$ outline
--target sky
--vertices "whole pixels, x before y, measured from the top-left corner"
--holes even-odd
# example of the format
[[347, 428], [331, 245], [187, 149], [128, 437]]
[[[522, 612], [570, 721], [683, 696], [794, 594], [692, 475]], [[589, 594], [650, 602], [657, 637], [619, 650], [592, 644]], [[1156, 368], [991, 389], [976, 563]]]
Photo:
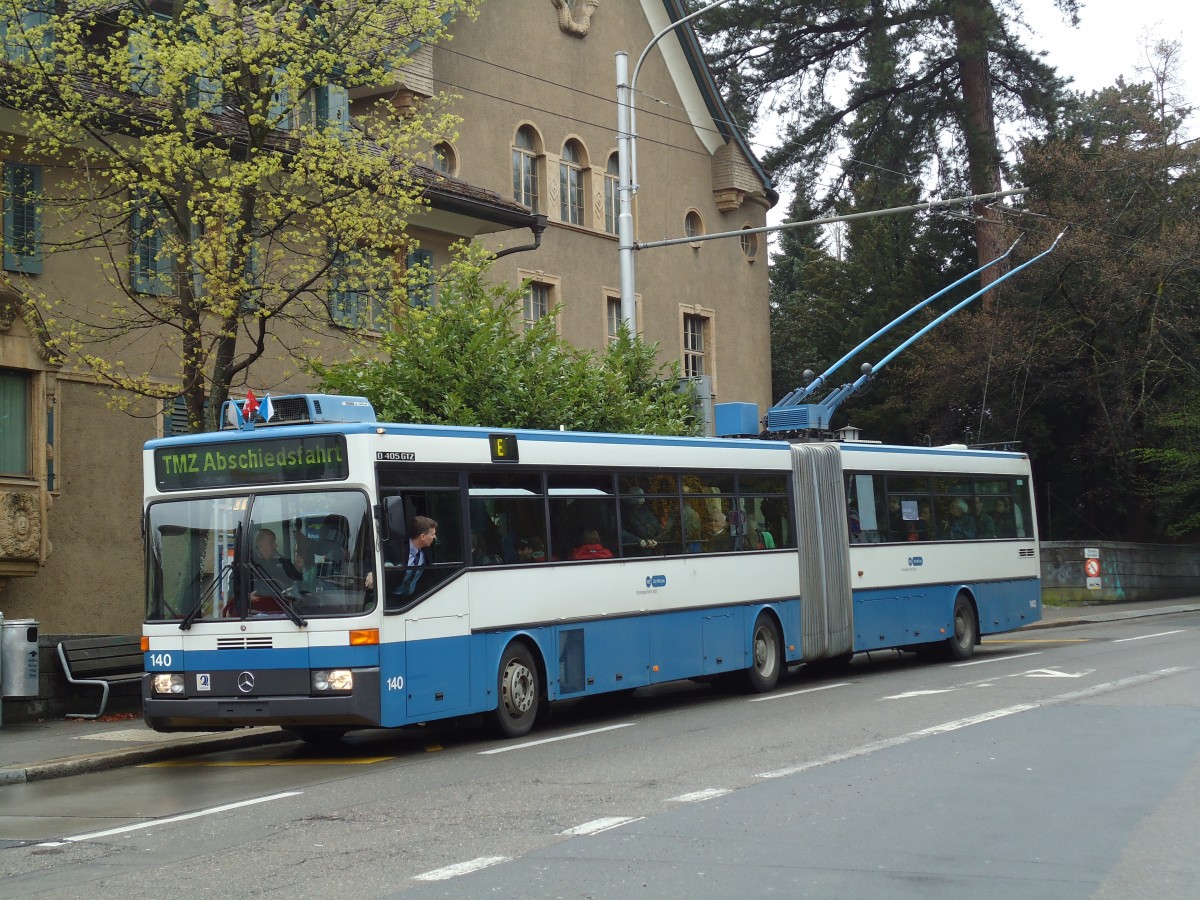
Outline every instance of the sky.
[[[1135, 69], [1146, 66], [1145, 36], [1176, 41], [1182, 45], [1182, 77], [1185, 96], [1194, 102], [1200, 95], [1200, 41], [1188, 42], [1184, 27], [1187, 20], [1196, 21], [1195, 0], [1082, 0], [1079, 27], [1067, 26], [1052, 0], [1021, 0], [1028, 24], [1037, 32], [1027, 38], [1027, 46], [1048, 51], [1047, 61], [1059, 70], [1060, 75], [1073, 77], [1075, 90], [1090, 91], [1111, 85], [1120, 74], [1128, 81], [1142, 80]], [[1194, 25], [1190, 33], [1196, 34], [1198, 30]]]
[[[1088, 92], [1112, 85], [1118, 76], [1124, 76], [1127, 82], [1147, 80], [1136, 71], [1147, 64], [1146, 43], [1160, 38], [1180, 42], [1181, 88], [1185, 99], [1197, 108], [1197, 113], [1184, 129], [1190, 137], [1200, 133], [1200, 37], [1189, 42], [1184, 23], [1200, 18], [1200, 14], [1188, 12], [1196, 6], [1196, 0], [1081, 0], [1080, 23], [1077, 27], [1068, 26], [1052, 0], [1018, 0], [1025, 12], [1026, 21], [1033, 32], [1023, 34], [1023, 41], [1030, 50], [1047, 50], [1046, 61], [1058, 70], [1060, 76], [1072, 78], [1071, 89]], [[756, 131], [750, 145], [760, 157], [775, 143], [771, 130], [778, 124], [767, 122]], [[777, 185], [783, 195], [780, 202], [768, 213], [768, 223], [774, 225], [785, 221], [791, 194], [786, 185]], [[1191, 35], [1200, 35], [1200, 27], [1192, 26]], [[777, 249], [777, 236], [772, 234], [772, 249]]]

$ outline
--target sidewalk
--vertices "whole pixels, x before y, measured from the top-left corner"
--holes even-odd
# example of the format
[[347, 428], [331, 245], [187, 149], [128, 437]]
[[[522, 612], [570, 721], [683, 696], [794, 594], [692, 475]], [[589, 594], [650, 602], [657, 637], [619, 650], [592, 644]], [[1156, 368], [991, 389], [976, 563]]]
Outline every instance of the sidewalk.
[[[82, 774], [155, 761], [289, 741], [291, 736], [276, 727], [243, 728], [230, 732], [165, 734], [149, 730], [138, 713], [117, 713], [98, 720], [57, 719], [0, 726], [0, 792], [4, 785]], [[1027, 630], [1195, 611], [1200, 611], [1200, 597], [1160, 601], [1045, 608], [1042, 621], [1028, 626]]]

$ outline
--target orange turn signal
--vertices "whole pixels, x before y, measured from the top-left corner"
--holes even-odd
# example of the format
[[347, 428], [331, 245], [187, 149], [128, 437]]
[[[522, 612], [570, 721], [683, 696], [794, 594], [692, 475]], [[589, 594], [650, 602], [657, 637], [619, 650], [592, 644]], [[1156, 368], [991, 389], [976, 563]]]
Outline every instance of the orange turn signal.
[[352, 630], [349, 633], [349, 643], [351, 646], [374, 645], [379, 645], [379, 630], [375, 628], [368, 629]]
[[149, 640], [148, 636], [141, 636], [140, 641], [140, 648], [142, 652], [148, 652], [150, 648], [149, 645]]

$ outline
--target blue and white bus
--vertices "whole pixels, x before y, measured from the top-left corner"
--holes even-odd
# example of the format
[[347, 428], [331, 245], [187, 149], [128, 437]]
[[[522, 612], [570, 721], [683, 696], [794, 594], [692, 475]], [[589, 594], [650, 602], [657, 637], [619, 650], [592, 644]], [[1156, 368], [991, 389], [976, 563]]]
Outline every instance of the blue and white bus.
[[[1010, 631], [1041, 618], [1039, 563], [1027, 456], [957, 447], [915, 448], [874, 444], [690, 438], [382, 424], [363, 399], [300, 395], [276, 400], [270, 426], [160, 439], [145, 445], [146, 615], [143, 634], [145, 719], [158, 731], [207, 730], [274, 724], [316, 740], [364, 727], [393, 727], [482, 712], [507, 736], [524, 735], [548, 703], [688, 678], [737, 678], [753, 691], [771, 691], [786, 666], [888, 647], [969, 656], [983, 635]], [[414, 568], [408, 537], [416, 516], [437, 522], [436, 541]]]

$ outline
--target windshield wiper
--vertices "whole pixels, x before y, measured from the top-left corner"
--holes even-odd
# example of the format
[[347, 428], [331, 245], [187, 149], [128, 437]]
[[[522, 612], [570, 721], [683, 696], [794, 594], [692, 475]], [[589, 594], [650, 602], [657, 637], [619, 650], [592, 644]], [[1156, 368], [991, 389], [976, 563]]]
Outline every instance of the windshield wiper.
[[[277, 602], [284, 613], [299, 627], [307, 627], [307, 621], [300, 617], [285, 596], [286, 589], [281, 590], [273, 577], [252, 560], [246, 564], [252, 576], [256, 575], [269, 584], [273, 585], [275, 589], [270, 597]], [[241, 618], [247, 618], [244, 614]]]
[[[193, 623], [198, 618], [206, 603], [215, 592], [216, 588], [221, 582], [222, 578], [214, 573], [213, 581], [204, 591], [196, 604], [179, 625], [180, 630], [189, 630]], [[196, 577], [201, 577], [200, 572]]]

